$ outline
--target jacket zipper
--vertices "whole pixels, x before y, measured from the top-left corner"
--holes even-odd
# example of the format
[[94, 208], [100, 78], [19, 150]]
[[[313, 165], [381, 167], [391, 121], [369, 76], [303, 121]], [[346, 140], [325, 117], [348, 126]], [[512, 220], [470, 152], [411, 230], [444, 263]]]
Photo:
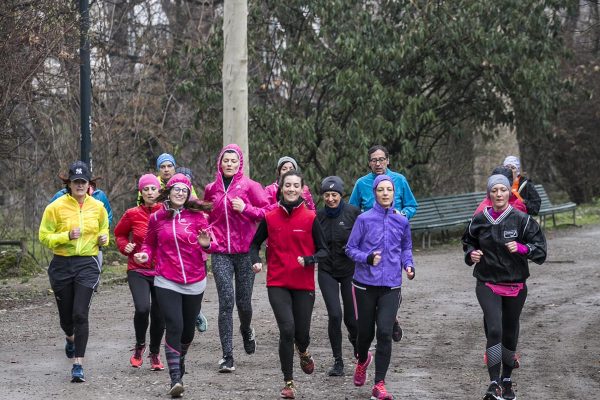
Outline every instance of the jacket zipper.
[[83, 219], [83, 204], [84, 204], [86, 199], [84, 197], [84, 203], [80, 205], [77, 200], [73, 198], [76, 202], [79, 209], [79, 215], [78, 217], [79, 221], [80, 235], [76, 242], [76, 254], [74, 255], [80, 255], [81, 253], [81, 245], [83, 237], [84, 228]]
[[175, 219], [179, 216], [174, 216], [172, 224], [173, 234], [178, 257], [180, 263], [182, 275], [183, 276], [184, 284], [187, 284], [187, 278], [185, 272], [184, 265], [181, 257], [180, 250], [178, 244], [176, 232]]
[[[383, 240], [383, 244], [381, 252], [381, 257], [380, 264], [383, 260], [383, 254], [387, 240], [387, 227], [388, 211], [387, 207], [384, 211], [384, 220], [383, 227], [384, 225]], [[381, 267], [380, 276], [380, 280], [381, 286], [385, 286], [385, 278], [384, 280], [385, 275], [383, 270], [384, 268], [384, 264], [382, 264]]]

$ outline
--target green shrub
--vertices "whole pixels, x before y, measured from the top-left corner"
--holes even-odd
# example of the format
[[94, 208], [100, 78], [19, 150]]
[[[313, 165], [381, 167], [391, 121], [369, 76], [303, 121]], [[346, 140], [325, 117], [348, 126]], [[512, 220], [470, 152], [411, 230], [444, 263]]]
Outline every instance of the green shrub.
[[20, 249], [9, 249], [0, 251], [0, 279], [16, 277], [20, 277], [33, 276], [43, 271], [43, 268], [29, 254], [23, 254]]

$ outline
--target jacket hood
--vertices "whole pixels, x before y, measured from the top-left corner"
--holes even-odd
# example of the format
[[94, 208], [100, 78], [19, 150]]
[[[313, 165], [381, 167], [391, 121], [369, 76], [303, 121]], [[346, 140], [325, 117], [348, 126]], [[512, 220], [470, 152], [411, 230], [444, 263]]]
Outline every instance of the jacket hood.
[[240, 147], [236, 144], [229, 144], [222, 148], [217, 159], [217, 167], [216, 180], [222, 183], [223, 179], [223, 172], [221, 166], [221, 161], [225, 152], [228, 151], [234, 151], [238, 155], [239, 159], [239, 168], [235, 175], [233, 176], [233, 180], [238, 180], [242, 175], [243, 177], [244, 161], [243, 154]]
[[[381, 174], [383, 175], [377, 175], [373, 182], [372, 188], [373, 192], [373, 195], [375, 200], [373, 204], [373, 208], [375, 208], [380, 211], [384, 211], [384, 209], [376, 200], [376, 189], [379, 184], [383, 181], [388, 181], [393, 184], [392, 185], [394, 188], [394, 192], [396, 189], [394, 183], [391, 178], [391, 177], [385, 174]], [[395, 208], [394, 207], [395, 196], [392, 197], [392, 202], [390, 208], [391, 209]]]

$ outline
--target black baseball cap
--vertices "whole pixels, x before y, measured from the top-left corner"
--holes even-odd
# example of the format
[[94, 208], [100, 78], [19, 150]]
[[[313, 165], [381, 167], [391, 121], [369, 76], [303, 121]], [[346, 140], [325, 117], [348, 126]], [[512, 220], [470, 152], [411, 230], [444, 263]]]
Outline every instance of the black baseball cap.
[[91, 179], [91, 176], [88, 167], [86, 163], [82, 161], [77, 161], [72, 163], [69, 169], [69, 180], [72, 181], [80, 179], [84, 180], [88, 183]]

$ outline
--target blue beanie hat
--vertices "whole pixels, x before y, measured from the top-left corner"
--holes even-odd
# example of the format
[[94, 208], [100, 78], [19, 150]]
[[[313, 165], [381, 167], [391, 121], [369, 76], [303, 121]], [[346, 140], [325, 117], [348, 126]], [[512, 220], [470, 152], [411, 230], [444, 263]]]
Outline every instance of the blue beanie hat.
[[165, 162], [170, 161], [175, 167], [176, 165], [176, 163], [174, 158], [171, 154], [167, 153], [162, 153], [164, 154], [159, 155], [156, 161], [156, 169], [158, 170], [160, 169], [160, 165], [164, 163]]

